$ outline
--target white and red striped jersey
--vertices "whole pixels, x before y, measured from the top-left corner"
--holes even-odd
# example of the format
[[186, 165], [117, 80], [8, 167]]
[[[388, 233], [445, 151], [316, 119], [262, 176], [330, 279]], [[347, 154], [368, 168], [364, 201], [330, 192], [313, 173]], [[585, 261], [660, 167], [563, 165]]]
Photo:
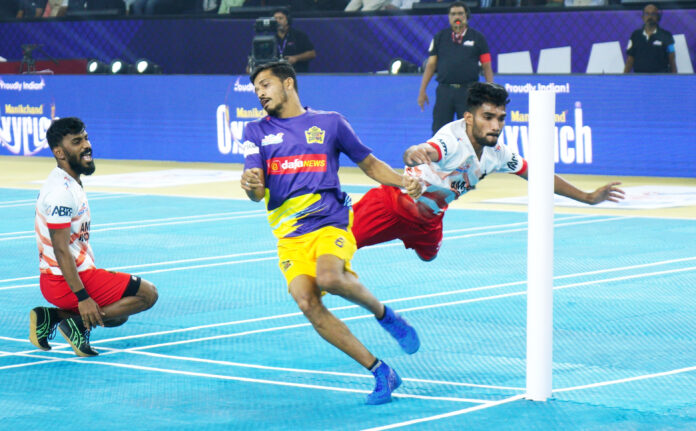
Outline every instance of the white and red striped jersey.
[[81, 185], [65, 171], [56, 166], [51, 172], [40, 191], [36, 205], [35, 228], [40, 261], [40, 271], [47, 274], [62, 275], [55, 254], [50, 238], [49, 229], [55, 229], [70, 228], [70, 242], [69, 249], [74, 259], [78, 273], [95, 267], [93, 253], [89, 243], [90, 219], [90, 211], [86, 195]]
[[474, 149], [466, 133], [466, 122], [462, 119], [449, 123], [441, 128], [427, 143], [437, 150], [439, 157], [439, 161], [406, 168], [406, 173], [423, 180], [426, 189], [416, 202], [420, 213], [424, 216], [432, 216], [437, 215], [447, 209], [448, 204], [475, 187], [479, 181], [492, 172], [504, 172], [521, 174], [526, 171], [527, 163], [523, 158], [500, 143], [493, 147], [484, 147], [480, 161], [477, 157]]

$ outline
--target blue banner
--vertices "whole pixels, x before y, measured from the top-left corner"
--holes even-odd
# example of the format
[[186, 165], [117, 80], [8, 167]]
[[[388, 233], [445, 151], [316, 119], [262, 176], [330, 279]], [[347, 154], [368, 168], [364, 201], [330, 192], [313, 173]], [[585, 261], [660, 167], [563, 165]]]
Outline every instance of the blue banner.
[[[242, 163], [241, 146], [244, 125], [264, 115], [247, 76], [88, 76], [0, 76], [0, 155], [51, 156], [45, 140], [45, 131], [54, 117], [77, 116], [85, 120], [96, 158]], [[501, 141], [524, 156], [528, 146], [528, 91], [538, 88], [552, 88], [556, 93], [556, 172], [608, 175], [696, 177], [696, 76], [499, 76], [510, 93], [507, 121]], [[402, 166], [401, 154], [407, 146], [426, 141], [431, 135], [431, 106], [422, 113], [416, 103], [420, 76], [303, 76], [298, 80], [302, 103], [316, 109], [337, 111], [345, 115], [365, 144], [372, 148], [377, 156], [396, 168]], [[435, 102], [434, 83], [429, 88], [431, 102]], [[346, 157], [343, 165], [353, 165]]]

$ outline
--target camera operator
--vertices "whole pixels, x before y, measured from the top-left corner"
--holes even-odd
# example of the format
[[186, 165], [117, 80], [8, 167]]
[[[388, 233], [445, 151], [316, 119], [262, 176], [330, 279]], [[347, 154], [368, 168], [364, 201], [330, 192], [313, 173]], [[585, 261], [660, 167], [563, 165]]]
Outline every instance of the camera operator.
[[278, 54], [280, 58], [284, 58], [293, 66], [296, 72], [301, 73], [305, 73], [309, 71], [309, 61], [316, 57], [316, 52], [313, 45], [306, 34], [301, 31], [291, 27], [291, 18], [287, 9], [280, 8], [274, 11], [273, 16], [277, 22], [277, 28], [276, 39], [278, 46]]

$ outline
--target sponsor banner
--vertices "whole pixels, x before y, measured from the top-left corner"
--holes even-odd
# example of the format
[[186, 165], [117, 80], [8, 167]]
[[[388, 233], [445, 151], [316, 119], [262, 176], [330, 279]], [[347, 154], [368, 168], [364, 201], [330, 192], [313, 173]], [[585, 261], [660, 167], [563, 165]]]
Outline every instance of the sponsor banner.
[[[88, 76], [0, 76], [0, 155], [52, 156], [44, 135], [54, 117], [76, 116], [85, 120], [95, 158], [244, 163], [244, 126], [263, 117], [264, 113], [246, 76]], [[696, 76], [663, 75], [659, 76], [616, 76], [521, 75], [496, 77], [510, 94], [506, 123], [499, 141], [524, 157], [530, 147], [528, 93], [536, 89], [552, 89], [556, 94], [555, 158], [557, 172], [606, 175], [696, 177], [696, 107]], [[423, 113], [414, 99], [421, 81], [419, 76], [350, 76], [311, 75], [298, 78], [302, 103], [315, 109], [337, 111], [345, 116], [363, 142], [374, 150], [376, 156], [395, 167], [402, 167], [402, 153], [408, 146], [424, 142], [431, 138], [432, 104]], [[322, 145], [324, 135], [320, 128], [310, 128], [304, 132], [309, 143]], [[268, 145], [283, 145], [284, 133], [265, 136], [255, 151]], [[431, 104], [435, 101], [435, 83], [428, 87]], [[355, 166], [347, 157], [342, 157], [341, 165]]]
[[302, 155], [273, 158], [267, 161], [268, 170], [269, 175], [277, 175], [292, 174], [304, 172], [325, 172], [327, 168], [326, 158], [326, 154], [306, 154]]

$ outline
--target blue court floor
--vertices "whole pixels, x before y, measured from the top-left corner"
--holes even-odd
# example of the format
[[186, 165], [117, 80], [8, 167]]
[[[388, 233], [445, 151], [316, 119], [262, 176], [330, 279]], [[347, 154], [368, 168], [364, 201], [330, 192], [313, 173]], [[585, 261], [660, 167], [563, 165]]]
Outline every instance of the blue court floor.
[[46, 303], [38, 288], [38, 256], [32, 227], [36, 191], [0, 188], [0, 304], [0, 430], [36, 429], [165, 430], [350, 430], [399, 428], [425, 430], [696, 430], [696, 221], [620, 216], [557, 214], [555, 221], [553, 398], [543, 404], [525, 400], [526, 312], [526, 213], [453, 209], [445, 216], [445, 238], [439, 258], [426, 264], [396, 241], [357, 251], [352, 266], [374, 294], [400, 312], [418, 329], [423, 345], [418, 353], [406, 356], [366, 311], [329, 294], [324, 301], [374, 353], [394, 367], [405, 381], [390, 404], [366, 407], [363, 400], [374, 384], [371, 374], [316, 335], [288, 294], [276, 261], [275, 242], [266, 221], [263, 205], [246, 201], [88, 192], [92, 212], [91, 241], [98, 267], [138, 274], [156, 285], [161, 297], [153, 309], [132, 317], [123, 327], [94, 329], [91, 342], [101, 355], [91, 358], [76, 358], [59, 333], [50, 352], [37, 351], [28, 341], [29, 309]]

